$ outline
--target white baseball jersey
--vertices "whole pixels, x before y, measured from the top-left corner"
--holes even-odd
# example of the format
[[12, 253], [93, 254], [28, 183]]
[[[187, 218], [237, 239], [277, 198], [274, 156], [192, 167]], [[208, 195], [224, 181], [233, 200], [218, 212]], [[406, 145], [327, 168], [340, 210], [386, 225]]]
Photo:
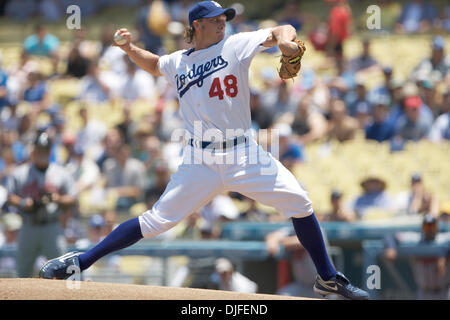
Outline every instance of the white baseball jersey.
[[[222, 192], [234, 191], [238, 192], [263, 204], [274, 207], [287, 217], [304, 217], [312, 214], [313, 210], [306, 191], [302, 188], [292, 173], [270, 154], [262, 149], [251, 137], [248, 142], [239, 144], [233, 148], [219, 150], [203, 149], [198, 146], [185, 145], [183, 156], [183, 162], [172, 176], [163, 194], [150, 210], [143, 213], [139, 218], [142, 234], [147, 238], [157, 235], [170, 229], [186, 216], [199, 210]], [[190, 50], [179, 51], [159, 58], [159, 71], [176, 87], [179, 97], [181, 114], [184, 120], [187, 132], [196, 139], [201, 140], [209, 135], [211, 129], [213, 138], [221, 136], [225, 139], [231, 138], [229, 133], [243, 131], [241, 135], [252, 127], [249, 104], [249, 94], [248, 71], [251, 60], [257, 52], [264, 48], [260, 45], [268, 38], [270, 30], [261, 30], [253, 32], [242, 33], [231, 36], [208, 48], [196, 51]], [[201, 128], [197, 131], [196, 122], [201, 123]]]
[[169, 55], [160, 56], [158, 66], [160, 71], [177, 90], [180, 103], [180, 112], [185, 124], [185, 129], [194, 137], [200, 140], [202, 139], [198, 132], [194, 132], [194, 121], [201, 121], [203, 132], [210, 129], [216, 130], [225, 138], [227, 129], [242, 129], [247, 132], [251, 127], [251, 118], [249, 104], [250, 95], [248, 73], [250, 62], [257, 52], [265, 49], [261, 44], [265, 42], [270, 33], [270, 29], [264, 29], [254, 32], [246, 32], [233, 35], [226, 38], [214, 45], [205, 49], [194, 51], [193, 49], [177, 51]]

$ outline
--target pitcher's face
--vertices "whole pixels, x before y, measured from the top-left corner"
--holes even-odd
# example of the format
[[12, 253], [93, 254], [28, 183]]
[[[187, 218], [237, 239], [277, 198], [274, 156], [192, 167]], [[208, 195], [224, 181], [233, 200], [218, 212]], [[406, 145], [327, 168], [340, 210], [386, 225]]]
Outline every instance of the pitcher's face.
[[214, 40], [214, 42], [219, 42], [224, 38], [225, 34], [226, 18], [225, 13], [215, 17], [209, 18], [203, 18], [195, 21], [194, 28], [200, 32], [200, 37], [208, 39]]

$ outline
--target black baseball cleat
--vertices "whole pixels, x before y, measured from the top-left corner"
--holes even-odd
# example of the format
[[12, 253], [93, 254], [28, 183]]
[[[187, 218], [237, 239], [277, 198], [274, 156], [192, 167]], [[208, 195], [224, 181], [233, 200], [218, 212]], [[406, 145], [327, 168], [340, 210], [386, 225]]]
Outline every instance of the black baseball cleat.
[[44, 264], [41, 268], [39, 272], [39, 278], [50, 279], [67, 279], [76, 272], [80, 272], [79, 260], [78, 257], [82, 252], [70, 252], [55, 259], [50, 260]]
[[369, 300], [369, 295], [367, 292], [352, 285], [348, 279], [340, 272], [338, 272], [334, 277], [327, 281], [324, 281], [318, 274], [313, 288], [315, 292], [323, 296], [326, 296], [331, 294], [336, 295], [336, 294], [348, 299], [355, 300]]

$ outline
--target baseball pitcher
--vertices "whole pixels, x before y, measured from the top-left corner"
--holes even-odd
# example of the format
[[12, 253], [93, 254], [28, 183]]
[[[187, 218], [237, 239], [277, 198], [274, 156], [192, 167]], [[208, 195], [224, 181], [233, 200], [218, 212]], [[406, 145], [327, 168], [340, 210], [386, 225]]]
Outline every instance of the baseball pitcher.
[[235, 191], [266, 205], [272, 206], [292, 220], [296, 234], [303, 246], [310, 254], [318, 273], [313, 289], [321, 295], [338, 294], [350, 299], [368, 299], [368, 293], [351, 285], [348, 279], [341, 273], [336, 271], [328, 256], [317, 220], [307, 193], [300, 185], [292, 173], [270, 154], [264, 151], [248, 133], [251, 127], [249, 100], [249, 67], [253, 57], [262, 50], [278, 45], [282, 55], [279, 74], [282, 79], [294, 78], [300, 70], [302, 56], [305, 51], [304, 43], [296, 39], [295, 29], [288, 25], [237, 34], [225, 38], [226, 22], [234, 18], [235, 10], [231, 8], [223, 8], [216, 1], [203, 1], [195, 4], [189, 11], [189, 25], [186, 30], [187, 41], [193, 44], [192, 48], [161, 56], [139, 48], [130, 43], [131, 36], [127, 29], [118, 30], [120, 41], [115, 42], [140, 67], [155, 76], [163, 76], [177, 89], [181, 115], [185, 121], [186, 144], [183, 155], [184, 161], [172, 176], [163, 194], [153, 207], [138, 217], [124, 222], [95, 247], [85, 253], [73, 252], [48, 262], [41, 270], [40, 277], [63, 279], [71, 275], [66, 273], [69, 266], [76, 265], [83, 271], [104, 255], [133, 244], [142, 238], [153, 237], [173, 227], [184, 217], [196, 211], [206, 204], [215, 196], [225, 191]]

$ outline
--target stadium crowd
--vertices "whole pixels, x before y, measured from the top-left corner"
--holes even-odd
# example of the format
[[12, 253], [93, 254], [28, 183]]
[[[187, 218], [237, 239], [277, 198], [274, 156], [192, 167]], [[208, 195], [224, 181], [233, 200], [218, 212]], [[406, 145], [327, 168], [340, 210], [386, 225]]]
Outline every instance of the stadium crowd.
[[[87, 40], [85, 29], [75, 30], [71, 43], [63, 46], [59, 39], [48, 32], [45, 24], [39, 24], [24, 41], [18, 65], [0, 65], [0, 205], [3, 223], [0, 246], [6, 246], [17, 241], [17, 233], [23, 222], [18, 210], [7, 201], [14, 173], [32, 157], [35, 138], [44, 131], [52, 140], [50, 162], [64, 166], [78, 199], [73, 207], [61, 209], [60, 221], [66, 242], [82, 248], [101, 239], [122, 219], [151, 207], [163, 192], [173, 172], [179, 163], [182, 144], [171, 140], [172, 131], [183, 126], [178, 110], [177, 93], [163, 77], [156, 79], [136, 66], [119, 48], [112, 46], [114, 29], [112, 25], [105, 25], [98, 41]], [[332, 47], [321, 47], [317, 32], [310, 34], [309, 39], [317, 50], [325, 50], [336, 75], [330, 78], [321, 77], [320, 71], [306, 68], [302, 71], [301, 80], [291, 83], [279, 80], [276, 69], [265, 66], [256, 75], [262, 85], [251, 88], [250, 104], [253, 130], [276, 128], [280, 135], [279, 159], [290, 169], [308, 161], [306, 146], [316, 143], [332, 141], [344, 143], [362, 135], [365, 139], [389, 144], [392, 152], [403, 150], [406, 144], [426, 140], [438, 144], [450, 141], [450, 55], [445, 50], [445, 37], [433, 36], [430, 42], [431, 54], [423, 58], [404, 80], [396, 76], [395, 66], [381, 64], [371, 55], [370, 38], [361, 39], [361, 55], [347, 60], [342, 54], [342, 45], [350, 34], [339, 25]], [[342, 190], [329, 190], [331, 212], [317, 212], [323, 221], [356, 221], [363, 218], [367, 208], [375, 207], [390, 210], [400, 210], [412, 215], [429, 213], [444, 218], [450, 214], [424, 186], [420, 172], [411, 176], [411, 188], [395, 199], [386, 189], [386, 183], [380, 177], [369, 177], [361, 183], [361, 194], [349, 205], [342, 203]], [[238, 194], [228, 194], [220, 196], [162, 237], [200, 239], [219, 238], [221, 223], [229, 221], [270, 221], [273, 215], [261, 210], [253, 201]], [[164, 33], [148, 21], [152, 10], [161, 10], [170, 16], [168, 20], [185, 24], [190, 1], [165, 2], [163, 8], [156, 9], [151, 0], [140, 10], [136, 20], [135, 40], [147, 49], [159, 54], [167, 53], [166, 38], [173, 40], [177, 49], [188, 48], [179, 29]], [[449, 31], [449, 6], [441, 15], [425, 1], [411, 1], [404, 5], [392, 31], [400, 33], [428, 32], [436, 24]], [[39, 12], [49, 21], [57, 21], [66, 12], [56, 9], [66, 1], [23, 1], [6, 1], [4, 12], [22, 21]], [[76, 81], [77, 86], [71, 102], [76, 102], [76, 112], [69, 115], [65, 103], [52, 100], [50, 92], [53, 83], [69, 79]], [[246, 19], [244, 5], [236, 4], [237, 16], [228, 26], [228, 34], [258, 29], [258, 22]], [[278, 23], [291, 23], [300, 33], [305, 18], [296, 12], [295, 1], [288, 1], [278, 18]], [[118, 4], [139, 5], [142, 1], [79, 1], [83, 14], [92, 15], [103, 6]], [[108, 123], [95, 116], [95, 110], [106, 104], [119, 115], [114, 123]], [[375, 71], [383, 74], [383, 84], [370, 89], [366, 81]], [[141, 117], [132, 116], [135, 103], [146, 106], [148, 112]], [[45, 60], [52, 68], [49, 74], [43, 74], [35, 56]], [[0, 270], [12, 270], [14, 263], [7, 259], [1, 259]], [[263, 53], [276, 59], [278, 51], [270, 49]], [[336, 24], [330, 15], [330, 36]], [[233, 268], [222, 260], [220, 267], [229, 270]], [[346, 3], [338, 0], [332, 10]], [[392, 1], [382, 1], [387, 7]]]

